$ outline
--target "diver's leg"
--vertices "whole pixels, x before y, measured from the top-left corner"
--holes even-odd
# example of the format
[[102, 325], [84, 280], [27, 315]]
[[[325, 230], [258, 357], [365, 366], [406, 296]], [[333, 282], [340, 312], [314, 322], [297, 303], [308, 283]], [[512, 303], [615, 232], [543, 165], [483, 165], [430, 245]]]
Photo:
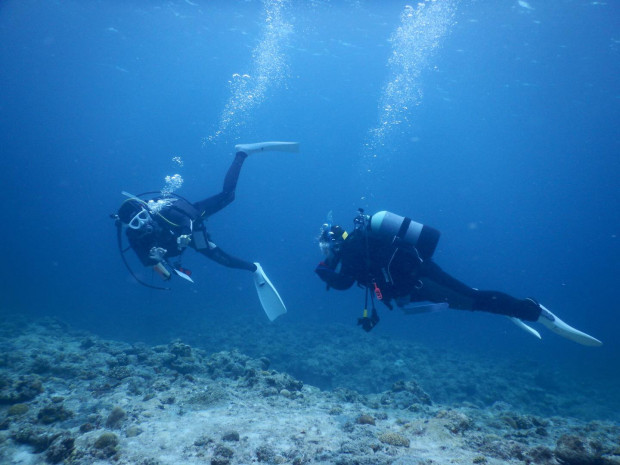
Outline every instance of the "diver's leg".
[[223, 187], [221, 192], [206, 199], [195, 203], [194, 205], [201, 213], [202, 217], [207, 217], [222, 209], [231, 203], [235, 197], [235, 191], [242, 166], [248, 155], [243, 152], [237, 152], [233, 161], [228, 170], [224, 179]]
[[199, 250], [199, 252], [214, 261], [224, 266], [231, 268], [247, 270], [253, 272], [257, 271], [257, 266], [253, 263], [248, 262], [235, 257], [228, 254], [216, 245], [210, 242], [209, 243], [209, 247], [204, 249]]
[[224, 208], [234, 200], [236, 187], [241, 168], [248, 155], [259, 152], [274, 151], [295, 153], [299, 151], [299, 143], [293, 142], [273, 142], [269, 141], [250, 144], [239, 144], [235, 146], [236, 155], [225, 177], [222, 192], [197, 203], [193, 205], [201, 212], [201, 216], [207, 217]]
[[[481, 291], [471, 288], [450, 276], [434, 263], [427, 260], [423, 265], [422, 277], [420, 279], [422, 286], [412, 294], [411, 299], [416, 300], [426, 300], [434, 302], [447, 302], [451, 308], [476, 311], [481, 311], [504, 315], [514, 319], [538, 322], [557, 334], [580, 344], [588, 346], [598, 346], [603, 345], [601, 341], [567, 324], [544, 306], [529, 298], [521, 300], [497, 291]], [[526, 326], [526, 329], [540, 337], [537, 332]]]
[[531, 299], [517, 299], [505, 293], [494, 291], [481, 291], [470, 287], [459, 281], [443, 271], [438, 265], [431, 261], [426, 261], [423, 265], [422, 274], [420, 279], [422, 286], [411, 295], [417, 300], [428, 300], [434, 302], [447, 302], [451, 308], [463, 310], [480, 311], [504, 315], [530, 321], [537, 321], [541, 313], [541, 307]]

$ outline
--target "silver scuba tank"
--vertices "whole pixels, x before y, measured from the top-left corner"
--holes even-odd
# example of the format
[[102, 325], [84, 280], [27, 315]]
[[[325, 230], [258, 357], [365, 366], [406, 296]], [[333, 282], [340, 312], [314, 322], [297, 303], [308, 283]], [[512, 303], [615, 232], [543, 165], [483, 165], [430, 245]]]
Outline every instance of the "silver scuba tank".
[[416, 248], [420, 256], [424, 261], [433, 255], [440, 236], [440, 232], [434, 228], [412, 221], [410, 218], [397, 215], [387, 211], [380, 211], [371, 216], [370, 225], [371, 234], [380, 239], [394, 241], [399, 240]]

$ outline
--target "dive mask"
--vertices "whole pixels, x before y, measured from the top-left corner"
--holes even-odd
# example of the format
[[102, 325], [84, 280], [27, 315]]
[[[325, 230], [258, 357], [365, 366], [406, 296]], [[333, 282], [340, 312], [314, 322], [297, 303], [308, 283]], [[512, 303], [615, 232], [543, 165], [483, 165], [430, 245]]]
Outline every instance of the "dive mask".
[[337, 254], [340, 250], [342, 244], [349, 234], [341, 227], [336, 225], [332, 226], [328, 224], [324, 224], [321, 229], [321, 234], [319, 240], [319, 246], [322, 253], [326, 256], [332, 253]]
[[146, 209], [143, 206], [140, 211], [129, 221], [128, 225], [131, 229], [138, 230], [151, 221], [150, 215]]

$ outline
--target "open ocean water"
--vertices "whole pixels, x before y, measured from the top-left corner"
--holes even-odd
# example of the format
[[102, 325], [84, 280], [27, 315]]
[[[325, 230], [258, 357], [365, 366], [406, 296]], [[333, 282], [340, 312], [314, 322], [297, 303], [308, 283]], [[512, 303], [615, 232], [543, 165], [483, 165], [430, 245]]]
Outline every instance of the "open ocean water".
[[[371, 393], [388, 389], [400, 373], [379, 375], [377, 364], [341, 371], [356, 357], [379, 359], [394, 351], [393, 363], [406, 365], [410, 344], [423, 349], [429, 368], [437, 359], [438, 374], [426, 369], [418, 380], [439, 401], [491, 403], [501, 398], [502, 386], [509, 386], [524, 412], [530, 380], [541, 390], [574, 385], [597, 409], [567, 407], [566, 414], [619, 422], [620, 367], [620, 266], [620, 4], [613, 1], [427, 0], [422, 2], [345, 0], [150, 1], [4, 0], [0, 2], [0, 192], [3, 208], [0, 310], [7, 321], [19, 316], [31, 322], [48, 316], [103, 338], [160, 345], [176, 338], [212, 352], [236, 349], [253, 357], [268, 356], [276, 368], [323, 389], [348, 388]], [[367, 336], [356, 324], [365, 303], [363, 290], [329, 291], [313, 272], [321, 257], [316, 238], [330, 211], [336, 223], [351, 229], [358, 207], [369, 213], [386, 209], [436, 228], [443, 232], [434, 259], [449, 273], [474, 287], [536, 298], [568, 323], [604, 341], [602, 348], [582, 347], [539, 327], [543, 340], [536, 340], [500, 316], [459, 311], [411, 316], [379, 307], [382, 322]], [[300, 154], [270, 153], [251, 155], [243, 167], [234, 202], [206, 223], [214, 241], [229, 253], [261, 264], [287, 304], [288, 314], [269, 324], [259, 304], [250, 274], [220, 266], [189, 250], [182, 264], [193, 271], [194, 284], [173, 279], [170, 291], [154, 291], [136, 284], [120, 260], [112, 215], [123, 200], [122, 191], [137, 193], [168, 188], [194, 201], [218, 193], [237, 144], [268, 140], [298, 141]], [[476, 365], [468, 380], [450, 392], [440, 390], [441, 378], [465, 379], [462, 371]], [[493, 396], [481, 391], [485, 371], [495, 368], [496, 386]], [[157, 285], [159, 280], [128, 254], [131, 265], [142, 278]], [[340, 346], [350, 332], [363, 341], [365, 350]], [[311, 353], [327, 371], [306, 364]]]

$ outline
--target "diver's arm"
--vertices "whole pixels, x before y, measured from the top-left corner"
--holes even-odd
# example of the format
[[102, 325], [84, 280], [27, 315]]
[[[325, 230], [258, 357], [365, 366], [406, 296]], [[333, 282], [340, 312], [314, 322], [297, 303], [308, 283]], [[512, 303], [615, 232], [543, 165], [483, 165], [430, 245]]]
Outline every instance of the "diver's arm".
[[355, 280], [353, 277], [336, 272], [333, 268], [329, 267], [325, 262], [320, 262], [315, 271], [320, 278], [322, 280], [328, 284], [328, 289], [333, 288], [339, 290], [345, 290], [350, 288], [354, 284]]
[[147, 267], [152, 266], [157, 264], [158, 262], [150, 257], [150, 250], [152, 246], [151, 242], [145, 239], [145, 237], [140, 237], [135, 234], [130, 233], [134, 230], [127, 230], [127, 235], [130, 246], [134, 251], [138, 257], [143, 266]]

